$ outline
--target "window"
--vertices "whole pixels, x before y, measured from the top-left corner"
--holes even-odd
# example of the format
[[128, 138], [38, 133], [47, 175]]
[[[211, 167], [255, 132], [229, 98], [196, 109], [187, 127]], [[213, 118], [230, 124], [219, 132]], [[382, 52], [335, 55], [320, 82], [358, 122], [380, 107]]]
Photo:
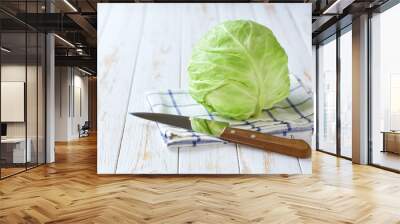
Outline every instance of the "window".
[[400, 170], [400, 110], [400, 103], [399, 99], [400, 93], [400, 65], [399, 61], [400, 43], [400, 33], [398, 29], [398, 23], [400, 20], [400, 5], [397, 5], [379, 14], [375, 14], [371, 19], [371, 37], [372, 43], [371, 56], [372, 60], [371, 63], [372, 67], [371, 76], [370, 118], [371, 122], [370, 129], [372, 145], [370, 159], [373, 164], [397, 170]]
[[351, 29], [340, 36], [340, 154], [345, 157], [352, 158], [352, 34]]
[[[0, 45], [1, 49], [0, 66], [0, 74], [1, 106], [0, 104], [2, 137], [0, 147], [0, 178], [4, 178], [37, 166], [41, 164], [45, 163], [45, 60], [46, 56], [45, 47], [46, 41], [45, 34], [27, 26], [23, 23], [8, 15], [1, 12], [0, 16], [9, 23], [0, 23]], [[43, 1], [21, 2], [18, 2], [18, 13], [38, 13], [42, 10], [40, 6], [45, 4]], [[0, 6], [15, 5], [13, 2], [1, 2]]]
[[318, 149], [324, 151], [332, 153], [336, 153], [336, 41], [334, 38], [333, 40], [319, 46], [318, 51], [318, 63], [317, 61], [319, 67], [318, 72], [318, 120]]
[[318, 102], [317, 121], [317, 142], [318, 150], [334, 154], [343, 157], [348, 158], [352, 157], [352, 25], [346, 27], [335, 35], [322, 42], [319, 46], [317, 59], [318, 67], [318, 81], [317, 104]]

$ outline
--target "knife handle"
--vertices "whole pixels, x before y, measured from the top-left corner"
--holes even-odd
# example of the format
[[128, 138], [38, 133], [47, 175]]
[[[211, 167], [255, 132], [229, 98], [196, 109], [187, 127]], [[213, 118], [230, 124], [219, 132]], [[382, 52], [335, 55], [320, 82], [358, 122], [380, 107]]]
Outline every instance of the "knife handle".
[[262, 149], [268, 151], [275, 152], [295, 157], [304, 158], [310, 157], [311, 153], [311, 148], [308, 143], [303, 140], [295, 139], [291, 139], [280, 137], [270, 135], [248, 130], [226, 127], [220, 137], [222, 139], [231, 142], [250, 146]]

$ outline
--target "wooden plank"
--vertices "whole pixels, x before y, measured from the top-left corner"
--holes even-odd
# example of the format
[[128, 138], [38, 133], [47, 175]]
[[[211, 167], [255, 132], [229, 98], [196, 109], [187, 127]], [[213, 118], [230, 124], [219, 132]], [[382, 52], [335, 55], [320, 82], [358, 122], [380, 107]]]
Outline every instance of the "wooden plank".
[[[129, 103], [128, 112], [141, 111], [151, 111], [146, 100], [145, 92], [170, 88], [175, 89], [179, 87], [180, 60], [181, 26], [181, 6], [174, 4], [150, 4], [145, 5], [144, 26], [137, 58]], [[173, 174], [177, 173], [178, 154], [177, 150], [172, 149], [168, 149], [162, 141], [159, 131], [154, 122], [145, 121], [127, 114], [124, 136], [123, 135], [117, 169], [116, 173], [121, 174], [130, 173], [143, 174], [147, 173], [168, 174]], [[134, 8], [138, 6], [134, 5], [125, 5], [125, 7]]]
[[224, 145], [206, 146], [186, 147], [179, 149], [179, 174], [239, 174], [239, 169], [237, 153], [235, 144], [222, 144]]
[[297, 158], [279, 154], [277, 153], [263, 151], [259, 149], [246, 146], [242, 145], [238, 145], [238, 153], [239, 157], [240, 169], [241, 174], [302, 174], [301, 168], [299, 162]]
[[271, 29], [288, 55], [289, 62], [288, 63], [290, 72], [300, 77], [304, 80], [308, 81], [303, 83], [306, 84], [309, 89], [312, 89], [312, 70], [311, 63], [312, 65], [311, 32], [311, 20], [310, 5], [306, 4], [289, 5], [285, 4], [252, 4], [251, 6], [254, 13], [254, 18], [259, 22], [265, 25]]
[[[193, 175], [183, 177], [160, 176], [105, 176], [94, 174], [96, 153], [93, 149], [96, 147], [96, 135], [66, 144], [56, 144], [57, 163], [42, 166], [0, 181], [0, 211], [1, 223], [118, 223], [165, 223], [170, 224], [193, 223], [228, 224], [249, 223], [342, 223], [368, 223], [373, 224], [400, 223], [400, 190], [400, 179], [398, 174], [369, 166], [357, 165], [349, 161], [319, 152], [313, 152], [316, 159], [314, 164], [315, 172], [314, 177], [304, 176], [288, 177], [282, 176], [257, 176], [253, 175], [216, 177]], [[2, 175], [6, 175], [12, 168], [2, 169]], [[400, 165], [400, 158], [394, 156], [395, 161]]]
[[[306, 159], [299, 158], [299, 162], [302, 173], [303, 174], [312, 174], [312, 159], [310, 158], [304, 158]], [[312, 145], [312, 135], [307, 133], [297, 133], [296, 138], [300, 138], [304, 140], [309, 144]]]
[[[309, 12], [311, 9], [309, 4], [298, 4], [289, 6], [285, 4], [273, 4], [273, 6], [265, 4], [259, 5], [253, 4], [252, 7], [256, 19], [271, 29], [287, 52], [289, 59], [289, 71], [297, 76], [302, 78], [304, 84], [310, 89], [312, 89], [312, 68], [311, 64], [312, 59], [311, 38], [311, 25], [309, 21], [311, 20], [311, 15]], [[301, 169], [301, 173], [306, 174], [312, 174], [312, 163], [311, 159], [299, 159], [299, 164]], [[305, 135], [301, 137], [306, 140], [310, 137]], [[289, 29], [291, 34], [292, 35], [287, 35]], [[311, 145], [311, 139], [307, 142]]]
[[[179, 149], [179, 174], [238, 174], [239, 172], [237, 152], [235, 144], [220, 144], [222, 145], [208, 146], [187, 147]], [[186, 89], [188, 88], [188, 79], [187, 68], [191, 55], [192, 48], [196, 43], [209, 29], [218, 24], [219, 20], [216, 4], [184, 4], [185, 20], [182, 29], [182, 53], [181, 58], [182, 62], [181, 71], [181, 88]]]
[[[127, 5], [117, 4], [99, 4], [98, 21], [98, 74], [97, 78], [98, 82], [98, 128], [98, 152], [97, 161], [98, 167], [97, 172], [100, 174], [110, 174], [115, 172], [121, 140], [126, 117], [127, 107], [132, 80], [135, 63], [135, 53], [137, 51], [142, 25], [143, 5], [135, 5], [135, 7], [127, 7]], [[135, 19], [126, 19], [131, 17], [135, 15]]]
[[[234, 4], [228, 3], [222, 3], [217, 5], [217, 9], [220, 22], [222, 22], [228, 20], [232, 20], [237, 19], [237, 18], [234, 13]], [[244, 4], [236, 3], [242, 5]]]
[[[301, 171], [298, 159], [293, 157], [283, 155], [276, 153], [270, 152], [266, 152], [261, 150], [246, 146], [238, 145], [238, 156], [240, 168], [240, 173], [247, 174], [276, 174], [281, 173], [294, 174], [301, 173]], [[226, 5], [220, 5], [220, 15], [225, 18], [233, 19], [246, 19], [255, 21], [260, 23], [266, 25], [262, 20], [256, 18], [254, 13], [254, 9], [263, 7], [268, 8], [274, 8], [276, 4], [245, 4], [232, 4], [227, 7], [231, 7], [231, 9], [227, 10], [223, 8]]]

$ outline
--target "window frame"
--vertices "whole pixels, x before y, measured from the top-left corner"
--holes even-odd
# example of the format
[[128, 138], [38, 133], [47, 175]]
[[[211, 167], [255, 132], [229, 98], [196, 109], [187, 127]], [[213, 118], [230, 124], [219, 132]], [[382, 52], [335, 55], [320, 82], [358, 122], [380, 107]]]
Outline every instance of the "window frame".
[[[315, 59], [316, 65], [316, 99], [316, 150], [317, 151], [349, 160], [353, 158], [342, 155], [341, 150], [341, 131], [340, 106], [341, 102], [340, 95], [341, 67], [340, 62], [341, 58], [340, 51], [340, 40], [341, 36], [348, 32], [352, 32], [352, 22], [330, 36], [316, 44], [316, 55]], [[319, 70], [319, 50], [320, 45], [325, 44], [332, 41], [336, 41], [336, 102], [336, 152], [334, 153], [324, 150], [319, 147], [319, 133], [320, 129], [319, 124], [319, 117], [320, 113], [319, 108], [319, 98], [320, 94], [319, 77], [320, 77]]]

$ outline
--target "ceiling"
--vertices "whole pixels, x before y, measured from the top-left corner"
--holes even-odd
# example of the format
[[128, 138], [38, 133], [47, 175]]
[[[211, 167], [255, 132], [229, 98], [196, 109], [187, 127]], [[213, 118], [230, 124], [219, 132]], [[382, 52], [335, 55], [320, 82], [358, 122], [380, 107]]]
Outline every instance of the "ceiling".
[[[102, 0], [47, 0], [47, 5], [45, 0], [1, 0], [0, 5], [0, 19], [3, 32], [15, 33], [30, 27], [32, 30], [36, 30], [40, 32], [55, 32], [60, 38], [56, 37], [56, 65], [68, 65], [85, 67], [95, 72], [96, 68], [96, 52], [97, 36], [96, 32], [97, 24], [97, 3], [116, 3], [155, 2], [188, 2], [188, 0]], [[266, 2], [273, 3], [277, 2], [282, 3], [312, 3], [313, 13], [312, 21], [313, 27], [313, 43], [318, 42], [335, 32], [338, 20], [345, 21], [340, 23], [344, 27], [347, 23], [351, 23], [352, 17], [368, 9], [376, 7], [388, 0], [281, 0], [252, 0], [254, 1], [211, 0], [210, 2]], [[203, 0], [191, 1], [192, 2], [207, 2]], [[12, 34], [7, 34], [7, 38], [12, 38]]]

